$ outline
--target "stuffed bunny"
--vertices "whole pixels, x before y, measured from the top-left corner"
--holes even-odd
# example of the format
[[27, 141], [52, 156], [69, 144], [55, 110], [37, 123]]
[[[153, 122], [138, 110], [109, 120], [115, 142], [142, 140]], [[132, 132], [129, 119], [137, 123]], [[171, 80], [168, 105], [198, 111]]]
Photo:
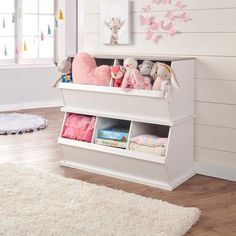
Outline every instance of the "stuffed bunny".
[[121, 87], [122, 81], [123, 83], [123, 79], [125, 72], [125, 68], [123, 66], [117, 65], [115, 66], [111, 66], [111, 76], [113, 80], [113, 86], [116, 87]]
[[71, 68], [72, 70], [72, 63], [70, 58], [69, 57], [66, 59], [60, 60], [57, 65], [57, 69], [62, 75], [61, 74], [60, 78], [56, 79], [56, 80], [53, 85], [53, 87], [56, 87], [59, 82], [60, 81], [64, 83], [68, 83], [73, 82], [72, 77]]
[[156, 62], [153, 66], [150, 75], [151, 73], [152, 78], [155, 80], [152, 89], [155, 90], [160, 90], [165, 92], [168, 90], [168, 86], [170, 85], [176, 87], [174, 88], [179, 89], [179, 84], [176, 78], [176, 76], [174, 70], [169, 66], [163, 63]]
[[138, 67], [138, 63], [136, 59], [132, 58], [128, 58], [124, 60], [124, 66], [126, 70], [126, 72], [121, 87], [124, 88], [143, 89], [151, 90], [151, 83], [149, 78], [147, 77], [143, 77], [142, 75], [137, 68]]
[[148, 60], [144, 60], [138, 67], [140, 72], [143, 76], [146, 76], [150, 78], [151, 77], [150, 74], [152, 68], [154, 64], [153, 62]]

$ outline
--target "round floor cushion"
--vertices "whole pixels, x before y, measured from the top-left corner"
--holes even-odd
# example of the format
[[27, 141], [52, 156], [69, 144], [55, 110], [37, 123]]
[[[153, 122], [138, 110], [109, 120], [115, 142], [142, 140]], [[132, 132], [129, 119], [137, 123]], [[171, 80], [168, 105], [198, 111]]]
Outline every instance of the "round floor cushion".
[[10, 114], [0, 114], [0, 134], [21, 134], [27, 132], [34, 131], [46, 128], [47, 126], [47, 120], [43, 117], [35, 115], [27, 114], [12, 113]]

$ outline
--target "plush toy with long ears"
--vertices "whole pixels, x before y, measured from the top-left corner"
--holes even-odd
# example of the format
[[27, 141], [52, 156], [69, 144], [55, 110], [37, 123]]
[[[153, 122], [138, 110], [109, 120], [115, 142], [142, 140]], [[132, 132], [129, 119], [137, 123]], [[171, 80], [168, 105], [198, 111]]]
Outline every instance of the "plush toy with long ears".
[[174, 88], [179, 89], [180, 87], [175, 74], [174, 70], [169, 66], [163, 63], [156, 62], [153, 66], [150, 75], [151, 73], [152, 79], [153, 77], [154, 83], [152, 89], [154, 90], [158, 90], [162, 91], [166, 93], [168, 89], [169, 86], [173, 86]]
[[123, 79], [125, 72], [125, 68], [123, 66], [117, 65], [115, 66], [111, 66], [111, 76], [113, 80], [112, 83], [113, 81], [113, 87], [121, 87], [122, 81], [123, 83]]
[[126, 71], [121, 87], [125, 89], [127, 88], [132, 89], [142, 89], [151, 90], [152, 85], [151, 84], [150, 80], [148, 77], [144, 77], [137, 68], [138, 66], [137, 60], [133, 58], [128, 58], [124, 60], [124, 64], [123, 64], [126, 70]]
[[143, 76], [147, 76], [147, 77], [151, 78], [150, 73], [152, 68], [154, 64], [154, 62], [148, 60], [144, 60], [138, 67], [140, 72]]
[[59, 61], [57, 65], [57, 69], [61, 74], [61, 76], [57, 79], [56, 80], [53, 85], [53, 87], [56, 87], [57, 85], [60, 81], [64, 83], [71, 83], [73, 82], [71, 70], [72, 69], [72, 65], [71, 58], [67, 57], [69, 58], [64, 59]]

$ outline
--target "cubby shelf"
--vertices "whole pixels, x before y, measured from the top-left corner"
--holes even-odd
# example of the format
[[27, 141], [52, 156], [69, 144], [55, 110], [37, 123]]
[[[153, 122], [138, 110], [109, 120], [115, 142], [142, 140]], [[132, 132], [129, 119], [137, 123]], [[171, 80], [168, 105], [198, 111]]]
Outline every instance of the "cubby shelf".
[[60, 144], [77, 147], [79, 148], [88, 149], [96, 151], [110, 153], [112, 154], [126, 157], [131, 158], [157, 163], [164, 164], [165, 162], [165, 157], [154, 155], [149, 154], [145, 153], [141, 153], [128, 150], [119, 148], [115, 148], [106, 146], [98, 145], [93, 143], [89, 143], [73, 140], [63, 138], [59, 138], [58, 141], [59, 145]]
[[[172, 90], [168, 93], [167, 97], [160, 91], [134, 90], [125, 91], [120, 88], [107, 87], [88, 85], [69, 84], [61, 83], [59, 86], [63, 98], [64, 106], [61, 110], [65, 113], [65, 120], [68, 113], [74, 113], [93, 116], [97, 117], [93, 137], [91, 143], [83, 142], [59, 137], [58, 141], [64, 154], [64, 158], [61, 163], [63, 166], [67, 166], [119, 178], [169, 190], [173, 189], [194, 175], [193, 166], [193, 118], [195, 117], [194, 108], [194, 81], [195, 61], [191, 58], [170, 58], [160, 60], [171, 66], [175, 72], [181, 87], [180, 91]], [[122, 149], [95, 144], [95, 140], [98, 130], [102, 128], [108, 128], [115, 124], [120, 122], [129, 126], [129, 136], [126, 150]], [[153, 154], [143, 153], [129, 150], [130, 139], [141, 134], [153, 134], [163, 137], [168, 137], [165, 156], [160, 156]], [[111, 65], [114, 58], [122, 59], [122, 56], [110, 57], [102, 55], [96, 57], [97, 65], [106, 64]], [[139, 59], [150, 59], [154, 61], [159, 61], [158, 59], [147, 57], [135, 57]]]

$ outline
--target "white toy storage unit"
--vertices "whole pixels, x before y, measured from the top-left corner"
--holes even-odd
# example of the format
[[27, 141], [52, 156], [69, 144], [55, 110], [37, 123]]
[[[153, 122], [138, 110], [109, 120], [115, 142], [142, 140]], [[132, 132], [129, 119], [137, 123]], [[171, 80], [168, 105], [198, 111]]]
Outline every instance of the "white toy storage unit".
[[[133, 56], [139, 60], [149, 59], [154, 62], [159, 61], [171, 65], [175, 72], [180, 85], [180, 90], [173, 89], [164, 97], [162, 91], [133, 90], [126, 92], [120, 88], [86, 85], [60, 83], [59, 87], [62, 94], [64, 105], [61, 111], [65, 112], [65, 117], [64, 122], [68, 113], [75, 113], [96, 116], [96, 122], [93, 135], [92, 142], [88, 143], [59, 137], [58, 142], [60, 144], [64, 157], [61, 163], [64, 166], [75, 168], [152, 186], [168, 190], [172, 190], [194, 175], [193, 164], [193, 120], [195, 115], [194, 110], [194, 90], [195, 60], [192, 58], [179, 58], [137, 57]], [[141, 134], [154, 134], [164, 137], [168, 137], [168, 142], [165, 156], [159, 156], [152, 154], [141, 153], [128, 150], [129, 144], [126, 149], [121, 149], [95, 144], [95, 138], [97, 137], [99, 129], [110, 127], [117, 124], [122, 124], [129, 128], [129, 134], [128, 145], [131, 138]], [[98, 65], [104, 64], [111, 65], [114, 63], [114, 59], [120, 59], [120, 61], [129, 56], [116, 56], [94, 55]]]

